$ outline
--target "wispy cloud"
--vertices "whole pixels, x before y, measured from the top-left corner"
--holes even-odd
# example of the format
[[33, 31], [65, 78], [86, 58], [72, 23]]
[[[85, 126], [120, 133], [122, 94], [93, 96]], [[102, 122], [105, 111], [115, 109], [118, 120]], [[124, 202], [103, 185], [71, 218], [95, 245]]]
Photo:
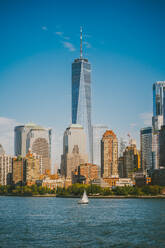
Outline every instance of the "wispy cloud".
[[59, 36], [63, 36], [63, 32], [57, 31], [59, 32], [55, 32], [55, 34]]
[[70, 37], [69, 36], [65, 36], [63, 32], [59, 31], [57, 31], [53, 33], [58, 36], [60, 40], [60, 41], [64, 47], [68, 49], [70, 52], [74, 52], [76, 50], [73, 44], [74, 43], [72, 43], [67, 40], [70, 40]]
[[141, 120], [143, 120], [144, 125], [151, 126], [152, 124], [152, 113], [150, 112], [144, 112], [146, 113], [141, 113], [139, 116]]
[[48, 31], [48, 28], [46, 26], [42, 26], [41, 29], [45, 31]]
[[62, 42], [65, 48], [69, 49], [69, 51], [74, 52], [76, 50], [74, 46], [71, 42], [64, 41]]

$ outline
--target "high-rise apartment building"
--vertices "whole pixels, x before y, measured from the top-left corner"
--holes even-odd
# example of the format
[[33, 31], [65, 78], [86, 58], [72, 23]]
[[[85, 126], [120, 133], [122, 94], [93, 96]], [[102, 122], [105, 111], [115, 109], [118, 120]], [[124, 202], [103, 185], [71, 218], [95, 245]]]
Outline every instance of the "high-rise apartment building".
[[72, 123], [74, 124], [78, 124], [82, 125], [85, 131], [86, 136], [87, 148], [89, 162], [93, 161], [92, 160], [92, 138], [91, 117], [91, 65], [88, 61], [88, 59], [83, 58], [82, 51], [82, 30], [81, 32], [81, 37], [80, 58], [75, 59], [73, 63], [72, 64]]
[[28, 152], [30, 147], [31, 152], [36, 154], [42, 156], [42, 171], [44, 174], [46, 169], [50, 170], [51, 168], [51, 129], [47, 129], [32, 123], [22, 126], [16, 126], [15, 129], [15, 155], [25, 157]]
[[93, 144], [92, 148], [93, 146], [92, 155], [92, 163], [98, 165], [101, 169], [101, 143], [102, 137], [106, 130], [108, 130], [108, 127], [103, 125], [93, 125], [92, 130], [93, 130], [92, 135]]
[[37, 156], [29, 151], [25, 158], [25, 170], [26, 184], [29, 185], [35, 184], [38, 179], [39, 181], [40, 173], [40, 161], [39, 157], [35, 157]]
[[71, 178], [72, 178], [72, 173], [77, 169], [80, 164], [83, 164], [88, 162], [88, 157], [86, 149], [86, 136], [84, 130], [82, 126], [78, 124], [72, 124], [71, 126], [67, 128], [64, 134], [63, 141], [63, 154], [61, 158], [61, 174], [66, 177]]
[[30, 185], [35, 184], [37, 180], [39, 180], [41, 174], [41, 170], [40, 166], [41, 166], [40, 160], [40, 156], [35, 154], [31, 153], [30, 149], [25, 157], [18, 156], [13, 158], [12, 174], [13, 184], [26, 185], [24, 184]]
[[11, 183], [12, 169], [12, 157], [5, 154], [4, 151], [4, 149], [2, 154], [0, 154], [0, 185], [7, 185]]
[[101, 175], [103, 178], [118, 177], [118, 141], [116, 136], [112, 130], [107, 130], [104, 134], [101, 143]]
[[145, 127], [147, 128], [142, 128], [140, 131], [140, 138], [141, 154], [141, 162], [143, 170], [148, 170], [153, 168], [152, 159], [152, 127]]

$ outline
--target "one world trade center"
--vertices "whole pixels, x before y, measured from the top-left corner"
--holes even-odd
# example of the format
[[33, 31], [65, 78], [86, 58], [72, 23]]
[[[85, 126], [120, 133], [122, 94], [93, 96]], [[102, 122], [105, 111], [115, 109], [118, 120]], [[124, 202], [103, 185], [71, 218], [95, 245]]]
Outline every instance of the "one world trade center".
[[78, 124], [82, 125], [86, 133], [87, 145], [88, 159], [90, 163], [92, 159], [92, 157], [91, 159], [92, 149], [92, 138], [91, 117], [91, 65], [88, 61], [88, 59], [83, 58], [82, 47], [82, 30], [81, 28], [80, 43], [80, 58], [75, 59], [73, 63], [72, 64], [72, 123], [74, 124]]

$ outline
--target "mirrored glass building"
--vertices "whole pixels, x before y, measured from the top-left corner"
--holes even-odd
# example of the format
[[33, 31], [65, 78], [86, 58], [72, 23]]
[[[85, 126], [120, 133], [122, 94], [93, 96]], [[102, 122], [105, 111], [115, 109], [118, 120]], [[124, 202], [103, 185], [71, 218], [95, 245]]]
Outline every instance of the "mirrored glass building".
[[72, 64], [72, 123], [74, 124], [78, 124], [82, 125], [85, 131], [87, 140], [87, 149], [89, 161], [90, 163], [92, 159], [92, 138], [91, 117], [91, 65], [88, 61], [87, 59], [83, 58], [82, 53], [82, 31], [81, 33], [81, 37], [80, 58], [74, 60]]

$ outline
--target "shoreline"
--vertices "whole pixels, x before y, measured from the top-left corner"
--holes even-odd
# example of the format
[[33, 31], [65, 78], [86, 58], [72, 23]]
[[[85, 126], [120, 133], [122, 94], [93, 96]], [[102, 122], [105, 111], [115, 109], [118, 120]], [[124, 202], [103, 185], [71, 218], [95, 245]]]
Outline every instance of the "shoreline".
[[[115, 195], [103, 196], [101, 195], [97, 196], [95, 195], [91, 195], [87, 197], [90, 199], [165, 199], [165, 195], [144, 195], [140, 196], [132, 195]], [[9, 196], [18, 197], [49, 197], [66, 198], [81, 198], [81, 196], [68, 195], [68, 196], [52, 194], [36, 195], [14, 195], [11, 194], [7, 195], [0, 195], [0, 196], [4, 196], [4, 197], [8, 196], [11, 197]]]

